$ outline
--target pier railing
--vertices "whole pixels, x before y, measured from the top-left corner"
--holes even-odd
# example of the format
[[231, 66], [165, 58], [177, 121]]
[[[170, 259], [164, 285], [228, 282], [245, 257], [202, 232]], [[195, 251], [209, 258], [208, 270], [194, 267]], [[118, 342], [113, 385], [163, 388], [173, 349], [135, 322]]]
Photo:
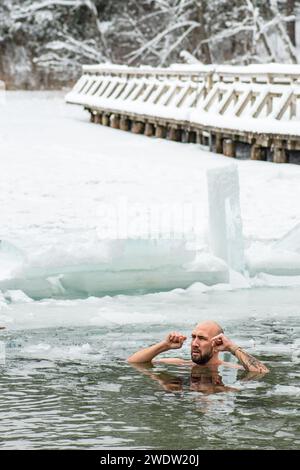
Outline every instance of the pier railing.
[[84, 66], [82, 75], [66, 98], [67, 103], [80, 104], [90, 111], [93, 122], [137, 133], [186, 142], [197, 142], [209, 145], [212, 150], [232, 157], [236, 156], [236, 148], [239, 143], [250, 144], [250, 158], [258, 160], [267, 159], [267, 152], [272, 152], [273, 162], [287, 162], [290, 150], [300, 150], [300, 66], [275, 64], [240, 66], [186, 65], [164, 68], [113, 66], [104, 65]]

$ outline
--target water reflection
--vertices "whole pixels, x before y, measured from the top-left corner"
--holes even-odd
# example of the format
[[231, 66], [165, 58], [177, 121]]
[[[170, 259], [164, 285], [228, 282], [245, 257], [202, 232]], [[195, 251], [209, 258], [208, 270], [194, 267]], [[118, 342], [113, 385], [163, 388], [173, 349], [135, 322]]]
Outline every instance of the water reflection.
[[[158, 382], [165, 391], [170, 392], [175, 392], [194, 391], [207, 395], [228, 392], [235, 392], [239, 390], [239, 388], [224, 384], [220, 369], [217, 367], [205, 367], [197, 365], [193, 366], [183, 377], [182, 372], [176, 375], [167, 371], [157, 371], [155, 367], [151, 364], [131, 364], [131, 366]], [[244, 373], [242, 379], [247, 380], [256, 379], [263, 374], [253, 373]], [[237, 377], [237, 371], [233, 370], [235, 377]]]

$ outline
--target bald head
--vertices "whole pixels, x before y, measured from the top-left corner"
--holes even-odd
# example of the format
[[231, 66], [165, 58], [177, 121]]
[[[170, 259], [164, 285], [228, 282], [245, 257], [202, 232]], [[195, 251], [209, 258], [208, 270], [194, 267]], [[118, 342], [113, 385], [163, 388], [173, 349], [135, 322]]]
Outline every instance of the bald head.
[[217, 322], [208, 320], [209, 321], [207, 321], [197, 324], [196, 329], [197, 330], [205, 331], [207, 334], [209, 338], [211, 338], [218, 335], [222, 333], [224, 333], [222, 328]]

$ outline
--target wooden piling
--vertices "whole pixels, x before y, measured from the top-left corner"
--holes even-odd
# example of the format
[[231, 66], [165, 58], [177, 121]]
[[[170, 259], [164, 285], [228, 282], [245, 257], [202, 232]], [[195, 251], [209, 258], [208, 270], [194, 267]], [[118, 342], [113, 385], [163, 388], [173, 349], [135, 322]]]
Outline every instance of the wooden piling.
[[208, 137], [208, 141], [209, 151], [212, 152], [213, 150], [213, 137], [211, 132], [210, 131]]
[[196, 143], [196, 137], [197, 139], [196, 132], [194, 131], [190, 131], [189, 134], [188, 142], [191, 143]]
[[94, 115], [94, 123], [98, 124], [102, 124], [102, 114], [100, 113], [98, 113]]
[[267, 149], [254, 143], [255, 144], [252, 144], [250, 152], [250, 159], [253, 160], [265, 161], [267, 158], [267, 153], [266, 151]]
[[153, 124], [152, 124], [148, 122], [145, 125], [145, 130], [144, 132], [145, 136], [152, 137], [154, 134], [154, 128]]
[[223, 152], [224, 156], [226, 156], [234, 158], [236, 157], [236, 153], [235, 142], [231, 139], [224, 139], [223, 144]]
[[155, 132], [155, 137], [164, 139], [166, 136], [166, 130], [165, 126], [160, 125], [156, 125]]
[[181, 142], [184, 143], [188, 143], [189, 141], [189, 131], [186, 129], [182, 129], [181, 134]]
[[124, 131], [129, 131], [130, 127], [130, 122], [128, 118], [124, 116], [121, 116], [119, 124], [119, 128]]
[[202, 133], [201, 131], [197, 131], [196, 134], [196, 142], [197, 144], [201, 144], [202, 146], [203, 142], [203, 138]]
[[110, 117], [110, 123], [111, 127], [115, 129], [119, 129], [120, 127], [120, 119], [118, 115], [114, 114], [113, 113]]
[[169, 127], [167, 133], [167, 139], [173, 141], [177, 141], [177, 142], [181, 140], [181, 130], [173, 127]]
[[275, 146], [273, 152], [273, 162], [276, 163], [288, 163], [288, 156], [287, 152], [285, 148]]
[[109, 114], [104, 113], [102, 116], [102, 125], [107, 126], [111, 125], [110, 124], [110, 119]]
[[222, 154], [223, 152], [223, 139], [221, 134], [216, 134], [215, 139], [215, 152], [219, 154]]
[[133, 121], [132, 124], [131, 128], [131, 132], [135, 134], [140, 134], [144, 132], [144, 127], [145, 127], [143, 122], [139, 121]]

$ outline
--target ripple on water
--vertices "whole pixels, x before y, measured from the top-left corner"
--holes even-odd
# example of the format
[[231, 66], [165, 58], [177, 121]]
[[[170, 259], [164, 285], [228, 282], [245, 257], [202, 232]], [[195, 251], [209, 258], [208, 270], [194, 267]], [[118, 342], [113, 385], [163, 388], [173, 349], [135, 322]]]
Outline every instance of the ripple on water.
[[[299, 371], [292, 355], [297, 350], [299, 343], [291, 333], [291, 325], [295, 329], [299, 323], [298, 318], [276, 318], [276, 324], [271, 321], [249, 322], [244, 318], [240, 319], [231, 318], [223, 322], [228, 335], [236, 337], [234, 332], [238, 331], [237, 341], [252, 353], [263, 359], [271, 369], [271, 373], [260, 379], [246, 380], [234, 370], [219, 370], [224, 384], [237, 390], [215, 394], [203, 393], [192, 388], [189, 369], [161, 366], [141, 372], [123, 361], [136, 348], [159, 341], [169, 331], [170, 325], [137, 324], [133, 326], [121, 325], [114, 329], [93, 327], [48, 329], [7, 332], [6, 363], [0, 367], [0, 447], [8, 449], [69, 448], [92, 448], [96, 449], [125, 448], [161, 449], [270, 448], [294, 449], [297, 445], [296, 437], [298, 427], [297, 402], [299, 395]], [[187, 333], [187, 321], [171, 325]], [[172, 392], [163, 387], [163, 379], [176, 387]], [[177, 354], [189, 355], [188, 345]]]

